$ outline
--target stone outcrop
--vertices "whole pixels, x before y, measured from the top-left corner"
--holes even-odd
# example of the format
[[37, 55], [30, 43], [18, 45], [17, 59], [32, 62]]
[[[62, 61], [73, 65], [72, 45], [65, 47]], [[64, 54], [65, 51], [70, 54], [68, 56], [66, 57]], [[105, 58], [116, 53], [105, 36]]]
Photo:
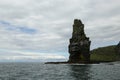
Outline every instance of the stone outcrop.
[[69, 58], [68, 62], [74, 62], [78, 63], [76, 62], [86, 61], [90, 61], [90, 48], [91, 40], [90, 42], [89, 37], [86, 37], [86, 35], [84, 31], [84, 24], [82, 24], [81, 20], [76, 19], [74, 20], [73, 29], [72, 38], [70, 39], [69, 50], [70, 55]]

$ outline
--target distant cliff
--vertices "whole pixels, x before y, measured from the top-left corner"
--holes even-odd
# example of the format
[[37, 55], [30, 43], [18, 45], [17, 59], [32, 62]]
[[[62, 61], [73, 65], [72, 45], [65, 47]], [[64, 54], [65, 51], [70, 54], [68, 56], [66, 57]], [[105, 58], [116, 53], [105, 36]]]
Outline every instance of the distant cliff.
[[94, 61], [120, 61], [120, 55], [119, 50], [120, 52], [120, 48], [119, 43], [118, 45], [114, 45], [103, 47], [98, 48], [93, 50], [89, 53], [91, 53], [91, 60]]

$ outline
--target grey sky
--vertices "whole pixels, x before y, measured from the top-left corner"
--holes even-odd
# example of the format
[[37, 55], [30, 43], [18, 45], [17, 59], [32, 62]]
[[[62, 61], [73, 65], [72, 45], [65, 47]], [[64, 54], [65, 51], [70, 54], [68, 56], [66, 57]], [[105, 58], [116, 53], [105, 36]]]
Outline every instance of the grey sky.
[[[81, 19], [85, 25], [85, 32], [92, 42], [91, 49], [97, 48], [97, 47], [117, 44], [120, 39], [120, 9], [120, 0], [9, 0], [0, 0], [0, 49], [5, 51], [6, 51], [6, 54], [13, 55], [12, 51], [16, 50], [20, 52], [21, 53], [14, 53], [14, 54], [18, 55], [22, 54], [24, 56], [22, 53], [24, 53], [24, 51], [33, 52], [39, 52], [38, 54], [44, 53], [46, 54], [51, 53], [56, 54], [59, 56], [63, 56], [63, 57], [68, 55], [67, 50], [69, 42], [69, 38], [71, 37], [73, 21], [76, 18]], [[3, 53], [3, 51], [0, 52], [1, 53]], [[8, 51], [10, 51], [10, 53], [7, 52]]]

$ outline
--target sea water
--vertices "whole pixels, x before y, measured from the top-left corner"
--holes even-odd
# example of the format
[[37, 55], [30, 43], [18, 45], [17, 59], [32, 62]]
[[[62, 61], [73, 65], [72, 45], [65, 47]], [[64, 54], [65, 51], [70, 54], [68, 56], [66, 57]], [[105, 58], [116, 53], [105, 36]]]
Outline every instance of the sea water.
[[22, 63], [18, 62], [20, 63], [0, 63], [0, 80], [120, 80], [120, 64], [118, 63], [114, 63], [98, 64], [86, 64], [88, 65], [82, 64], [47, 64], [35, 62], [29, 63], [25, 62], [27, 63]]

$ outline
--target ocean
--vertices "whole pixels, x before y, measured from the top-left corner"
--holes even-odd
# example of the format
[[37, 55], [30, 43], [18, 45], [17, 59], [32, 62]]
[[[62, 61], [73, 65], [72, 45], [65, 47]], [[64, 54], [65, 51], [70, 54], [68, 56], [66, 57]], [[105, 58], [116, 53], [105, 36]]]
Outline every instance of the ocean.
[[98, 64], [86, 64], [88, 65], [84, 64], [47, 64], [36, 62], [27, 63], [27, 62], [25, 63], [20, 62], [16, 63], [0, 63], [0, 80], [120, 80], [120, 64], [119, 62], [114, 63]]

